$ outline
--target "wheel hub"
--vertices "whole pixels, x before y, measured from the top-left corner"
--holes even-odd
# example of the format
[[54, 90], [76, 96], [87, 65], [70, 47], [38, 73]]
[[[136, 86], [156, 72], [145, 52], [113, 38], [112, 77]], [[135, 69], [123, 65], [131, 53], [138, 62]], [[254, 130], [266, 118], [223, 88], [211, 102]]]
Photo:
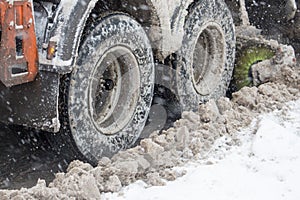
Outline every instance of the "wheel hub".
[[218, 23], [212, 22], [208, 22], [200, 32], [197, 40], [195, 46], [193, 54], [192, 77], [194, 87], [197, 92], [201, 95], [208, 95], [212, 93], [218, 85], [221, 79], [225, 62], [225, 40], [222, 29]]
[[139, 99], [140, 93], [140, 76], [139, 67], [136, 59], [130, 49], [120, 46], [109, 49], [100, 59], [95, 68], [89, 90], [89, 98], [90, 114], [97, 129], [103, 133], [109, 135], [116, 134], [126, 126], [132, 118], [134, 116], [135, 108]]

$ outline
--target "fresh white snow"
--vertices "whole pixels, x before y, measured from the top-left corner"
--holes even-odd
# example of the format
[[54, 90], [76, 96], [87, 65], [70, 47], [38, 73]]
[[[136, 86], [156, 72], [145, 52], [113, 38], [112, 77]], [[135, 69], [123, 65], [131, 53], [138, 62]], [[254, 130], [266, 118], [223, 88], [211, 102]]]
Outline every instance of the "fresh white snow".
[[269, 114], [263, 115], [253, 121], [252, 125], [240, 132], [238, 138], [241, 142], [241, 146], [235, 146], [231, 147], [227, 145], [228, 138], [222, 138], [216, 141], [215, 146], [204, 158], [191, 162], [177, 170], [186, 170], [188, 174], [172, 182], [166, 182], [166, 186], [162, 186], [148, 187], [144, 182], [139, 181], [126, 187], [119, 193], [107, 193], [102, 195], [103, 199], [117, 200], [122, 199], [135, 200], [196, 200], [200, 199], [211, 200], [266, 200], [270, 199], [275, 200], [300, 200], [300, 100], [288, 103], [281, 111], [275, 111]]

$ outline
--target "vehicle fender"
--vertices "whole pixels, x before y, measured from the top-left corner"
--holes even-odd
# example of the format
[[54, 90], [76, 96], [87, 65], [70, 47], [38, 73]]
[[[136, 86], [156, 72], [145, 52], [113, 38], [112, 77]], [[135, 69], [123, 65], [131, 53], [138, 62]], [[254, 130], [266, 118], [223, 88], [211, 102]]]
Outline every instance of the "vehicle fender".
[[[47, 60], [47, 55], [40, 55], [40, 61], [44, 68], [48, 66], [47, 70], [53, 69], [63, 73], [69, 73], [72, 69], [73, 64], [75, 63], [80, 42], [80, 39], [87, 20], [98, 1], [99, 0], [75, 0], [77, 1], [69, 0], [61, 0], [61, 1], [57, 9], [57, 15], [55, 21], [55, 29], [51, 32], [51, 36], [48, 41], [57, 43], [56, 50], [57, 50], [56, 55], [53, 60]], [[174, 1], [172, 0], [162, 1], [154, 0], [144, 1], [150, 7], [148, 8], [153, 9], [158, 21], [158, 26], [153, 24], [149, 27], [144, 27], [147, 33], [155, 52], [158, 52], [160, 59], [162, 60], [172, 53], [176, 52], [180, 48], [183, 35], [183, 29], [185, 18], [188, 13], [188, 8], [193, 2], [193, 0], [186, 0], [188, 1], [178, 0]], [[127, 13], [131, 15], [139, 21], [138, 16], [135, 16], [135, 12], [130, 10], [124, 10]], [[118, 11], [122, 12], [124, 8], [113, 8]], [[124, 1], [130, 4], [130, 0]], [[135, 4], [132, 5], [134, 8]]]
[[41, 70], [52, 71], [56, 71], [62, 74], [71, 72], [73, 64], [75, 63], [76, 59], [81, 36], [87, 19], [91, 11], [94, 7], [97, 0], [61, 0], [56, 12], [55, 22], [55, 26], [50, 35], [51, 35], [48, 42], [48, 46], [51, 43], [55, 43], [56, 47], [56, 51], [54, 59], [47, 59], [47, 52], [40, 53], [39, 61], [42, 65]]

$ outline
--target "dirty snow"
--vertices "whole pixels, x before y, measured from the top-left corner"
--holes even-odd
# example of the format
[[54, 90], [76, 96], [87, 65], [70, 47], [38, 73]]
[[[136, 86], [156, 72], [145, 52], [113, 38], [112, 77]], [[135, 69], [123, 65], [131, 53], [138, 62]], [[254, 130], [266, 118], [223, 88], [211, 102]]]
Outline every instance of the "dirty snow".
[[258, 199], [283, 199], [296, 200], [300, 199], [299, 183], [300, 177], [300, 100], [285, 105], [284, 109], [260, 116], [247, 128], [238, 133], [242, 145], [233, 147], [229, 149], [226, 148], [226, 137], [219, 138], [213, 146], [212, 151], [209, 151], [206, 159], [190, 162], [183, 167], [177, 168], [178, 171], [186, 171], [186, 175], [172, 182], [166, 182], [166, 186], [160, 187], [149, 187], [144, 182], [139, 181], [124, 188], [119, 193], [109, 193], [103, 194], [103, 199], [119, 200], [124, 199], [132, 200], [137, 199], [166, 199], [179, 200], [184, 199], [195, 200], [200, 198], [207, 199], [237, 200]]

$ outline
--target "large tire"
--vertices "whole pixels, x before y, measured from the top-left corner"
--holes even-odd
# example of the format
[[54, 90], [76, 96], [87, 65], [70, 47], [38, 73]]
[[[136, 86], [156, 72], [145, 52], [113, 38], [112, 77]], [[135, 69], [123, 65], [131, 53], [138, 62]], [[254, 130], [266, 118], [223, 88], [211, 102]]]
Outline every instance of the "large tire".
[[207, 101], [212, 98], [216, 99], [226, 94], [226, 91], [230, 82], [234, 65], [235, 53], [235, 32], [233, 20], [230, 12], [225, 3], [221, 0], [201, 0], [191, 6], [184, 28], [184, 36], [182, 46], [178, 53], [177, 80], [177, 87], [179, 96], [183, 111], [197, 110], [199, 104]]
[[101, 19], [87, 37], [83, 43], [78, 56], [77, 64], [71, 75], [68, 100], [68, 107], [69, 123], [72, 136], [78, 148], [83, 155], [91, 161], [95, 161], [104, 156], [110, 157], [117, 152], [133, 145], [138, 138], [144, 127], [150, 108], [153, 96], [154, 80], [154, 64], [151, 46], [146, 34], [141, 26], [135, 21], [126, 15], [120, 14], [112, 14]]

